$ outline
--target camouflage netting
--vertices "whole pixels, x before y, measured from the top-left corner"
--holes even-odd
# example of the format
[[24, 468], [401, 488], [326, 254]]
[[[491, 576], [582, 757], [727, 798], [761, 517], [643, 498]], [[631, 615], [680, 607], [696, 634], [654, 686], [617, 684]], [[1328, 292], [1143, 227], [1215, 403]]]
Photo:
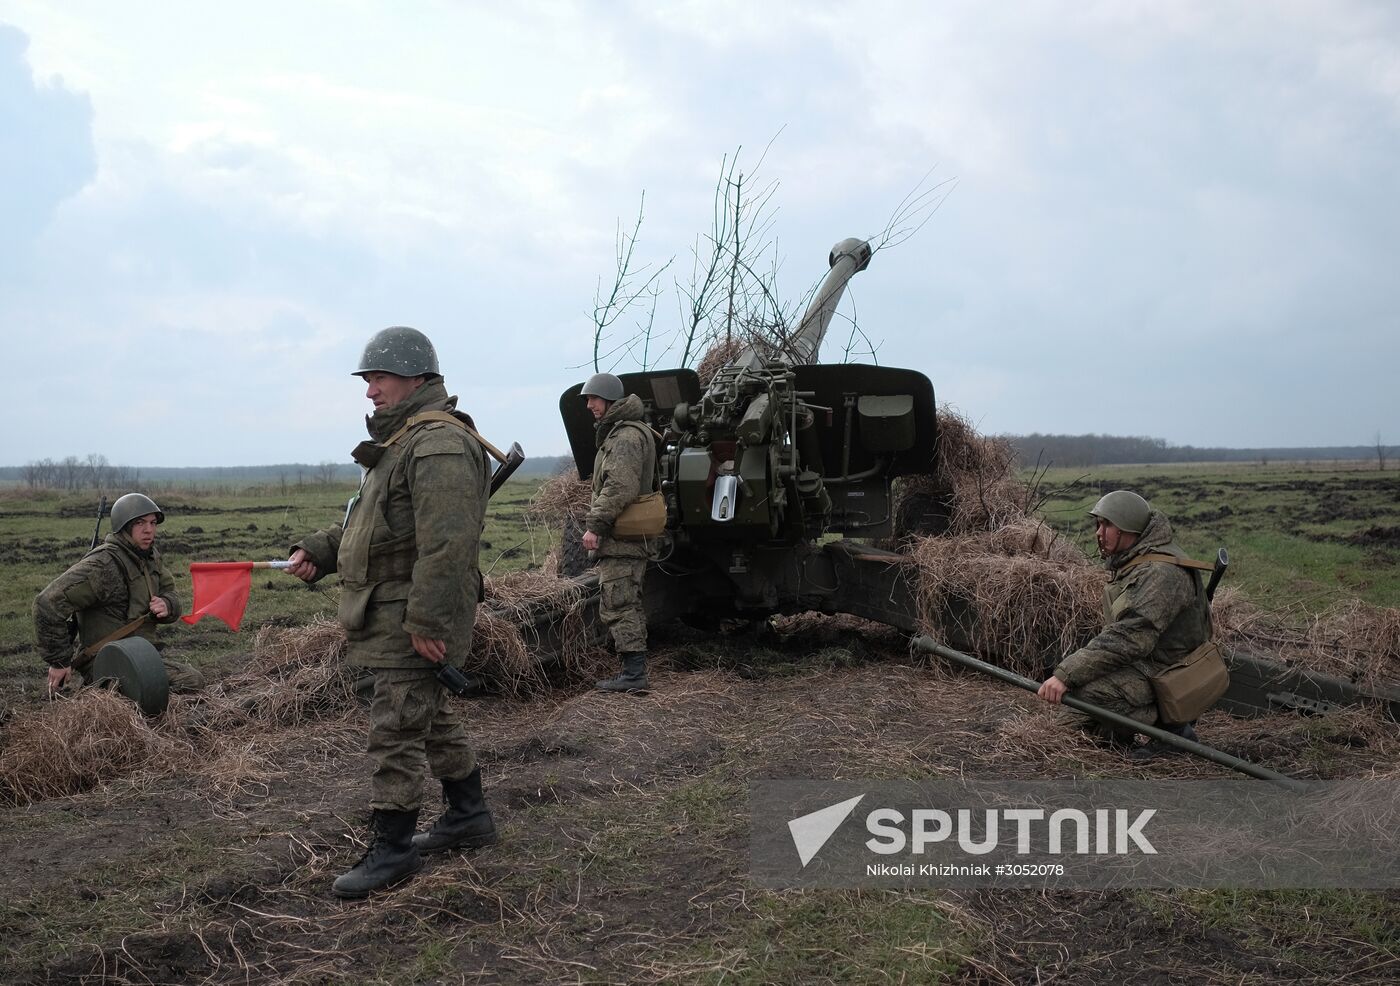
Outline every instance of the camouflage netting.
[[1044, 677], [1046, 666], [1091, 638], [1100, 625], [1105, 574], [1075, 545], [1027, 512], [1033, 494], [1016, 475], [1015, 450], [1003, 439], [979, 435], [967, 419], [947, 406], [939, 407], [939, 472], [934, 476], [902, 478], [896, 496], [951, 494], [947, 534], [907, 538], [902, 548], [916, 560], [918, 616], [923, 630], [938, 639], [963, 642], [979, 655], [1034, 679]]

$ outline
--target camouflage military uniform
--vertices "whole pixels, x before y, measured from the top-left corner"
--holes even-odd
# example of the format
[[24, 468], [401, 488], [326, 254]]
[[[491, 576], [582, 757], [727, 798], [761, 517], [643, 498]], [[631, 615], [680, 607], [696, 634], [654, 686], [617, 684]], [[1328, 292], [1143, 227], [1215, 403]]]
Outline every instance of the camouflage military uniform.
[[[184, 611], [173, 580], [157, 549], [141, 550], [125, 532], [110, 533], [103, 542], [51, 583], [36, 597], [33, 609], [37, 642], [43, 659], [53, 668], [74, 667], [89, 684], [91, 664], [97, 653], [93, 646], [144, 615], [146, 619], [126, 636], [142, 636], [156, 644], [156, 624], [174, 623]], [[172, 691], [194, 691], [204, 686], [204, 675], [190, 665], [163, 658]], [[68, 618], [77, 614], [80, 647], [75, 654], [67, 626]], [[170, 610], [165, 617], [157, 618], [150, 611], [151, 600], [162, 596]]]
[[424, 762], [439, 780], [466, 778], [475, 768], [475, 758], [463, 728], [451, 711], [445, 690], [435, 679], [435, 666], [415, 652], [409, 634], [446, 641], [447, 663], [460, 668], [469, 652], [476, 607], [481, 593], [478, 553], [490, 480], [482, 447], [465, 430], [446, 421], [428, 421], [404, 430], [411, 417], [427, 412], [452, 412], [456, 407], [440, 380], [434, 378], [391, 407], [382, 407], [366, 420], [372, 440], [357, 447], [353, 457], [368, 471], [344, 525], [311, 535], [293, 547], [305, 549], [321, 575], [338, 572], [343, 582], [338, 616], [347, 633], [349, 662], [372, 670], [374, 679], [369, 746], [375, 769], [371, 786], [371, 806], [378, 810], [407, 811], [420, 808]]
[[[1153, 726], [1158, 720], [1156, 697], [1149, 677], [1166, 669], [1209, 639], [1211, 629], [1209, 605], [1198, 573], [1164, 561], [1148, 561], [1127, 567], [1136, 558], [1149, 553], [1188, 557], [1173, 541], [1170, 523], [1161, 512], [1154, 509], [1141, 536], [1130, 549], [1107, 559], [1111, 578], [1105, 590], [1105, 628], [1088, 644], [1064, 658], [1053, 672], [1078, 698]], [[1065, 708], [1062, 712], [1070, 723], [1100, 735], [1131, 741], [1132, 735]]]
[[643, 405], [638, 395], [629, 395], [611, 405], [596, 426], [597, 450], [592, 478], [592, 501], [585, 519], [585, 528], [600, 537], [595, 554], [600, 582], [600, 618], [609, 629], [619, 654], [643, 652], [647, 649], [647, 630], [640, 592], [647, 561], [655, 556], [656, 540], [647, 538], [621, 539], [612, 537], [613, 525], [622, 511], [639, 497], [655, 489], [656, 449], [652, 432], [645, 422]]

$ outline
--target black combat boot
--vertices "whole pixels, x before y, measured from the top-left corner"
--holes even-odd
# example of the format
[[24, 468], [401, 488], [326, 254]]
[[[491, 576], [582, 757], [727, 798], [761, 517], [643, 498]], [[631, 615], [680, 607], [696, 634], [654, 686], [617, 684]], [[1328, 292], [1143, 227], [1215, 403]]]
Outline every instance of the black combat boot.
[[417, 833], [412, 839], [413, 846], [419, 853], [427, 854], [455, 848], [473, 849], [495, 844], [497, 840], [497, 828], [484, 800], [479, 766], [466, 778], [442, 781], [443, 794], [447, 807], [428, 832]]
[[[1187, 752], [1174, 745], [1157, 739], [1152, 739], [1146, 744], [1133, 751], [1131, 755], [1133, 759], [1142, 760], [1155, 759], [1159, 757], [1180, 755]], [[1194, 723], [1188, 723], [1177, 725], [1159, 724], [1159, 728], [1190, 741], [1199, 742], [1198, 736], [1194, 729]]]
[[645, 693], [649, 691], [649, 684], [646, 671], [646, 651], [626, 653], [622, 655], [622, 672], [618, 677], [596, 682], [596, 689], [629, 693]]
[[418, 811], [390, 810], [375, 809], [372, 824], [375, 834], [374, 841], [355, 866], [334, 881], [333, 892], [343, 898], [363, 898], [373, 891], [391, 886], [409, 878], [422, 868], [423, 862], [411, 841], [417, 824]]

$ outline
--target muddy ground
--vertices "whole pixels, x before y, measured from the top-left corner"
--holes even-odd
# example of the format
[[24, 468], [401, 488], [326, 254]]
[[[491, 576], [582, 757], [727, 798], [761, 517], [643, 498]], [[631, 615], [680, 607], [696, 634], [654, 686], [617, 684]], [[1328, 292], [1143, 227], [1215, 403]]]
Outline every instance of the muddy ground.
[[[896, 633], [817, 621], [776, 639], [698, 637], [678, 628], [661, 636], [652, 695], [558, 694], [528, 703], [486, 699], [464, 703], [503, 838], [500, 845], [465, 856], [434, 857], [419, 877], [401, 889], [355, 904], [333, 898], [329, 881], [358, 858], [365, 819], [364, 713], [356, 707], [289, 731], [249, 735], [245, 746], [200, 769], [121, 781], [83, 795], [4, 810], [0, 826], [1, 980], [7, 983], [573, 982], [1352, 983], [1397, 981], [1395, 895], [1241, 894], [1222, 900], [1217, 892], [866, 891], [762, 892], [748, 878], [747, 784], [757, 778], [1150, 776], [1159, 771], [1064, 734], [1033, 696], [912, 662]], [[1201, 729], [1236, 754], [1275, 763], [1292, 760], [1314, 776], [1357, 776], [1393, 766], [1397, 744], [1311, 733], [1292, 722], [1233, 722], [1212, 712]], [[1225, 777], [1220, 767], [1175, 762], [1175, 776]]]

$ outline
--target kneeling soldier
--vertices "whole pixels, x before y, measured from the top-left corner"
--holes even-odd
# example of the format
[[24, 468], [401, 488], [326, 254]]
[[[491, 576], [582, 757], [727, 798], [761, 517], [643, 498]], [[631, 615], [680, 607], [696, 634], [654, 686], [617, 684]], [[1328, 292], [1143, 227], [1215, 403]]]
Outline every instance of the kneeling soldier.
[[[1119, 490], [1104, 495], [1089, 513], [1096, 521], [1096, 541], [1110, 576], [1104, 598], [1105, 626], [1088, 644], [1063, 658], [1037, 692], [1042, 699], [1059, 705], [1066, 693], [1149, 725], [1157, 725], [1187, 739], [1197, 739], [1192, 724], [1161, 724], [1152, 678], [1209, 640], [1211, 628], [1209, 601], [1196, 568], [1207, 567], [1190, 561], [1174, 541], [1171, 524], [1166, 516], [1133, 491]], [[1108, 745], [1122, 749], [1130, 748], [1136, 737], [1130, 730], [1101, 723], [1086, 714], [1066, 709], [1066, 719]]]
[[[74, 565], [48, 585], [35, 599], [33, 611], [39, 652], [48, 665], [48, 685], [51, 692], [65, 685], [74, 669], [90, 685], [92, 660], [106, 644], [132, 636], [141, 636], [156, 644], [156, 624], [174, 623], [182, 613], [182, 602], [175, 592], [174, 580], [154, 545], [157, 527], [166, 517], [152, 499], [142, 493], [129, 493], [117, 499], [110, 510], [112, 533]], [[173, 692], [191, 692], [204, 687], [204, 675], [192, 666], [161, 657]], [[75, 654], [69, 619], [76, 619], [78, 644]]]

